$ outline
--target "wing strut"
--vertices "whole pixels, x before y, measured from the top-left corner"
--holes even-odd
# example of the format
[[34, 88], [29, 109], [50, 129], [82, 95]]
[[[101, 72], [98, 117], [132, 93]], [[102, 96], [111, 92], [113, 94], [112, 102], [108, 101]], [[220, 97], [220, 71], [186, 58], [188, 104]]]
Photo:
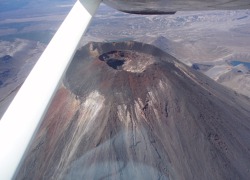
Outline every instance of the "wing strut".
[[5, 180], [12, 179], [15, 175], [25, 154], [25, 152], [38, 128], [57, 89], [62, 77], [71, 61], [80, 40], [87, 28], [95, 12], [99, 5], [101, 0], [78, 0], [56, 33], [36, 64], [4, 115], [0, 122], [0, 178]]

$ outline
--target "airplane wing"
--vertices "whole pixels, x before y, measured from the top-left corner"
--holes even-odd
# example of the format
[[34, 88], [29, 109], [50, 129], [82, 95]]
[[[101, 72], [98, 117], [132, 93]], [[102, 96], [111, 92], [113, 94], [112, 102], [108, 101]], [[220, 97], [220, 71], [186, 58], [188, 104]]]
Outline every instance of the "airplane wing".
[[212, 10], [228, 10], [245, 9], [249, 9], [250, 7], [250, 1], [248, 0], [103, 0], [103, 2], [109, 6], [121, 11], [129, 13], [140, 14], [173, 14], [177, 11], [191, 11]]

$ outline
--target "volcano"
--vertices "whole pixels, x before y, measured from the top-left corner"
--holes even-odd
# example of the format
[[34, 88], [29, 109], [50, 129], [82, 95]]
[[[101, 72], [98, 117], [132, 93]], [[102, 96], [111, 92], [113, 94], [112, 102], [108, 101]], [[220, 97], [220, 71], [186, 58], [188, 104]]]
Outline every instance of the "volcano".
[[128, 42], [105, 43], [91, 42], [78, 50], [66, 73], [61, 86], [55, 96], [36, 136], [33, 141], [17, 175], [15, 179], [131, 179], [200, 180], [249, 179], [250, 175], [250, 99], [226, 88], [200, 73], [188, 67], [163, 51], [151, 45], [132, 41]]

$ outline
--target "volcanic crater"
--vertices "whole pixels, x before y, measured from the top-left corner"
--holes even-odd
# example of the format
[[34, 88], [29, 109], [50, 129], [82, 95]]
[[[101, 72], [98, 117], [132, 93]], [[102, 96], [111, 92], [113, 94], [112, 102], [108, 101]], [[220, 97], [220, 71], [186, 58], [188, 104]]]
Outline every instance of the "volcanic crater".
[[130, 72], [136, 72], [140, 73], [144, 71], [148, 65], [152, 64], [154, 63], [154, 59], [155, 57], [150, 55], [150, 54], [143, 52], [138, 52], [131, 50], [120, 51], [122, 50], [118, 51], [111, 51], [103, 54], [99, 56], [99, 59], [102, 61], [106, 62], [107, 64], [108, 65], [114, 69], [120, 70], [124, 70]]
[[62, 85], [57, 92], [22, 165], [15, 179], [153, 179], [175, 180], [195, 179], [199, 180], [222, 179], [248, 179], [250, 175], [250, 100], [246, 97], [238, 94], [218, 84], [209, 78], [183, 64], [167, 53], [151, 45], [138, 42], [128, 42], [106, 43], [92, 42], [79, 49], [76, 54], [64, 77]]

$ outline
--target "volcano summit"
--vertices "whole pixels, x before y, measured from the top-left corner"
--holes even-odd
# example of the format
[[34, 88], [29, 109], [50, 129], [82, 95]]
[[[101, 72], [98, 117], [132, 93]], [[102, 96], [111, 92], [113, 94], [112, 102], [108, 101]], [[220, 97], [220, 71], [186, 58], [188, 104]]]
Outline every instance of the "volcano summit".
[[99, 43], [92, 42], [78, 50], [70, 66], [67, 71], [62, 84], [57, 93], [18, 173], [16, 179], [138, 179], [191, 180], [248, 179], [250, 175], [250, 100], [246, 97], [238, 94], [222, 86], [200, 73], [188, 67], [169, 55], [154, 46], [137, 42]]

